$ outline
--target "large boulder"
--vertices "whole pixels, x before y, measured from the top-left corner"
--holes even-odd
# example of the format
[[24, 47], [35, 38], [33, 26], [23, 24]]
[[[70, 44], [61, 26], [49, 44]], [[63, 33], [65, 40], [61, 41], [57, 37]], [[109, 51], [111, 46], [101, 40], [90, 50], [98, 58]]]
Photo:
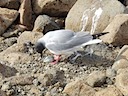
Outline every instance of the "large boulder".
[[27, 27], [27, 29], [31, 30], [32, 28], [32, 11], [31, 0], [23, 0], [19, 10], [20, 16], [20, 23], [25, 26]]
[[20, 5], [20, 0], [0, 0], [0, 7], [3, 7], [11, 9], [18, 9]]
[[33, 1], [32, 5], [33, 3], [33, 9], [36, 14], [41, 14], [39, 13], [43, 14], [46, 14], [50, 16], [66, 16], [69, 11], [74, 4], [77, 0], [31, 0]]
[[9, 47], [5, 50], [0, 53], [0, 60], [2, 61], [6, 61], [10, 63], [11, 64], [25, 63], [26, 62], [32, 60], [32, 57], [28, 55], [30, 54], [23, 53], [22, 50], [24, 49], [23, 45], [17, 44], [15, 44]]
[[104, 31], [105, 32], [109, 32], [109, 33], [105, 35], [100, 37], [104, 42], [112, 44], [117, 46], [120, 45], [128, 44], [128, 38], [127, 40], [128, 36], [128, 26], [127, 28], [128, 24], [128, 15], [126, 14], [118, 14], [118, 16], [117, 14], [111, 23], [110, 23]]
[[[113, 19], [115, 15], [119, 14], [124, 12], [125, 8], [124, 5], [119, 2], [120, 1], [114, 0], [101, 0], [103, 1], [99, 0], [78, 0], [71, 9], [68, 14], [66, 19], [65, 26], [66, 29], [70, 29], [76, 31], [81, 31], [79, 30], [86, 31], [84, 30], [90, 31], [91, 29], [92, 33], [95, 31], [95, 33], [102, 32]], [[96, 14], [97, 14], [98, 20], [96, 20], [96, 15], [95, 17], [93, 16]], [[91, 19], [95, 18], [94, 20]], [[96, 30], [95, 28], [96, 25]], [[100, 14], [101, 12], [101, 16]], [[87, 19], [87, 23], [86, 21]], [[95, 22], [95, 26], [94, 24]], [[100, 8], [102, 9], [99, 9]]]
[[14, 44], [10, 47], [9, 47], [5, 50], [0, 53], [0, 60], [5, 61], [7, 61], [12, 64], [25, 63], [28, 61], [30, 61], [34, 58], [28, 54], [24, 52], [26, 48], [25, 44], [29, 43], [27, 42], [32, 42], [30, 43], [35, 44], [36, 41], [41, 37], [42, 37], [42, 33], [36, 32], [26, 31], [22, 33], [19, 37], [16, 44]]
[[18, 37], [17, 42], [18, 44], [23, 45], [25, 43], [30, 42], [34, 44], [35, 44], [37, 40], [43, 36], [43, 34], [38, 32], [25, 31]]
[[97, 92], [96, 91], [96, 95], [94, 96], [123, 96], [123, 95], [120, 91], [119, 89], [112, 85], [110, 86], [108, 86], [108, 87]]
[[4, 33], [7, 28], [14, 22], [12, 21], [15, 21], [19, 13], [17, 13], [19, 12], [15, 10], [11, 10], [6, 8], [0, 8], [0, 35]]
[[79, 80], [81, 79], [74, 81], [66, 85], [66, 87], [64, 89], [63, 93], [65, 93], [69, 95], [70, 96], [94, 96], [95, 92], [95, 90], [86, 84], [81, 80]]
[[116, 76], [116, 80], [115, 84], [119, 90], [123, 93], [124, 96], [128, 96], [128, 68], [124, 68], [126, 69], [122, 69], [116, 73], [118, 73], [118, 75]]
[[128, 68], [128, 54], [127, 56], [128, 52], [128, 45], [124, 45], [126, 46], [123, 46], [118, 54], [116, 59], [112, 67], [112, 69], [116, 70], [117, 71], [120, 69]]
[[45, 15], [39, 15], [36, 19], [34, 25], [33, 31], [36, 32], [41, 32], [45, 34], [46, 33], [49, 31], [56, 30], [54, 29], [59, 29], [59, 27], [49, 16]]

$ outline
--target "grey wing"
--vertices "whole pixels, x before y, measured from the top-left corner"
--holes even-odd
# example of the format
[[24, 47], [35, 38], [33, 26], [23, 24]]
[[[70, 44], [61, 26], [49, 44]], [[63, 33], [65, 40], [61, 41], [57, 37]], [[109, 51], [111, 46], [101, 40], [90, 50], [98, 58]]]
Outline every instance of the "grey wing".
[[81, 47], [81, 45], [91, 40], [92, 40], [93, 37], [91, 35], [84, 32], [85, 33], [80, 32], [82, 33], [75, 33], [77, 34], [65, 42], [64, 43], [60, 42], [62, 43], [58, 42], [54, 42], [54, 41], [50, 43], [49, 43], [46, 45], [47, 49], [54, 51], [54, 52], [67, 50], [77, 47]]
[[75, 34], [73, 31], [69, 30], [57, 30], [55, 31], [50, 31], [45, 37], [45, 38], [49, 38], [47, 42], [50, 43], [51, 42], [62, 43], [66, 43], [68, 39], [69, 41]]

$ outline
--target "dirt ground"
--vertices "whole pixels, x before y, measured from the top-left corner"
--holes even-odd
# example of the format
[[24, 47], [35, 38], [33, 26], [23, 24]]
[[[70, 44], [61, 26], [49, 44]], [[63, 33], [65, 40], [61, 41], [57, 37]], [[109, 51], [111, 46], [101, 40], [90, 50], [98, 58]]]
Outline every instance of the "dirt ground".
[[[44, 96], [49, 90], [54, 89], [55, 86], [58, 82], [61, 83], [59, 87], [61, 89], [62, 89], [60, 93], [58, 90], [55, 91], [53, 96], [65, 96], [65, 95], [61, 93], [64, 88], [66, 84], [70, 82], [76, 78], [80, 78], [84, 75], [85, 76], [96, 70], [105, 70], [112, 67], [113, 64], [116, 58], [118, 51], [119, 53], [119, 48], [115, 47], [114, 47], [111, 45], [107, 45], [103, 43], [102, 44], [98, 44], [92, 45], [86, 47], [85, 52], [79, 52], [83, 55], [79, 57], [78, 57], [76, 61], [75, 62], [73, 62], [68, 59], [73, 57], [73, 55], [71, 56], [66, 60], [62, 59], [58, 64], [53, 65], [49, 63], [44, 63], [43, 60], [44, 57], [48, 56], [48, 54], [43, 54], [43, 57], [41, 58], [40, 54], [35, 52], [34, 48], [34, 44], [28, 44], [27, 47], [28, 48], [24, 47], [23, 53], [26, 53], [35, 58], [31, 61], [24, 63], [15, 64], [11, 65], [7, 63], [9, 62], [1, 61], [1, 63], [13, 67], [19, 72], [17, 73], [20, 77], [20, 75], [29, 74], [34, 76], [34, 81], [32, 82], [36, 82], [36, 84], [34, 85], [25, 85], [23, 86], [19, 85], [11, 86], [11, 89], [7, 90], [10, 92], [13, 88], [12, 96]], [[43, 74], [45, 73], [54, 73], [54, 76], [56, 73], [56, 78], [55, 78], [53, 83], [49, 86], [42, 87], [42, 85], [38, 84], [38, 75], [36, 74]], [[17, 37], [9, 37], [11, 38], [1, 39], [0, 44], [0, 52], [1, 52], [7, 48], [15, 43], [16, 43]], [[31, 86], [35, 86], [35, 88], [37, 88], [39, 92], [33, 93], [29, 90], [33, 87]], [[91, 51], [89, 50], [93, 50], [93, 52], [92, 54], [84, 55], [87, 53]], [[107, 85], [107, 83], [106, 84], [101, 87], [103, 87]], [[17, 90], [21, 90], [19, 92], [15, 91]], [[109, 82], [108, 82], [109, 85], [111, 83]], [[62, 58], [64, 57], [63, 55]], [[8, 80], [7, 82], [9, 82]], [[3, 82], [2, 84], [4, 84]]]

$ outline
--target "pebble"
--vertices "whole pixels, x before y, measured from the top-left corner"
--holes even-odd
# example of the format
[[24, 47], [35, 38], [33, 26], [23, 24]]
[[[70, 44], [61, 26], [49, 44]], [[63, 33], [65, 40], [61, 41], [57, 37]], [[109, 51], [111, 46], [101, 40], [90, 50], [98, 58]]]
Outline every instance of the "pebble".
[[43, 61], [43, 62], [48, 63], [53, 62], [51, 61], [55, 61], [54, 60], [53, 56], [48, 56], [44, 58]]
[[21, 94], [24, 95], [26, 94], [25, 91], [22, 91]]
[[32, 72], [33, 74], [37, 72], [37, 69], [33, 69]]
[[112, 77], [116, 76], [116, 71], [114, 69], [108, 68], [106, 71], [106, 76], [108, 77]]
[[37, 86], [39, 85], [39, 83], [38, 79], [34, 79], [33, 82], [34, 85]]
[[6, 91], [10, 89], [11, 87], [9, 83], [5, 83], [7, 84], [3, 84], [1, 90]]
[[7, 96], [13, 96], [11, 95], [15, 92], [14, 89], [10, 89], [12, 90], [9, 90], [6, 92]]

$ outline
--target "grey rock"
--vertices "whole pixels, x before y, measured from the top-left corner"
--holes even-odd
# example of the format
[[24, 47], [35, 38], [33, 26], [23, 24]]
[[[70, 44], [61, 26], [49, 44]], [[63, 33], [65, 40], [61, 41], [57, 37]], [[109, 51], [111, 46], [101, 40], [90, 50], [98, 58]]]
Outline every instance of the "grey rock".
[[109, 86], [106, 88], [99, 90], [101, 91], [96, 92], [96, 95], [94, 96], [123, 96], [123, 95], [119, 90], [118, 88], [113, 85], [112, 85], [110, 86]]
[[38, 32], [24, 31], [18, 38], [17, 41], [18, 44], [25, 44], [23, 43], [32, 42], [30, 43], [35, 44], [39, 38], [40, 38], [44, 35], [43, 34]]
[[103, 40], [103, 42], [111, 44], [116, 46], [128, 44], [128, 39], [127, 41], [128, 35], [126, 33], [128, 32], [128, 28], [127, 25], [128, 27], [127, 21], [128, 23], [128, 15], [126, 14], [120, 14], [116, 15], [112, 21], [106, 28], [104, 31], [105, 32], [109, 32], [109, 33], [105, 35], [100, 37], [101, 40]]
[[115, 84], [120, 91], [121, 91], [124, 96], [127, 96], [128, 94], [128, 90], [127, 92], [128, 86], [128, 68], [124, 68], [126, 69], [120, 69], [120, 72], [119, 70], [117, 77], [116, 75], [116, 79]]
[[87, 78], [86, 82], [91, 86], [93, 87], [97, 87], [102, 85], [102, 83], [103, 85], [106, 79], [106, 75], [104, 71], [95, 71], [90, 74], [89, 75]]
[[20, 5], [20, 0], [0, 0], [0, 7], [5, 7], [11, 9], [18, 9]]
[[81, 80], [77, 79], [79, 80], [76, 80], [67, 84], [64, 89], [63, 92], [64, 93], [68, 94], [68, 96], [94, 96], [95, 92], [95, 90], [86, 84]]
[[38, 79], [42, 86], [48, 86], [52, 85], [53, 75], [51, 74], [40, 74], [38, 78]]
[[128, 7], [127, 5], [125, 11], [124, 9], [124, 14], [128, 14]]
[[48, 69], [48, 70], [44, 72], [47, 74], [52, 74], [53, 75], [52, 84], [54, 84], [58, 82], [62, 83], [65, 81], [64, 77], [65, 79], [65, 74], [63, 70], [61, 70], [54, 68], [50, 68], [52, 69]]
[[26, 28], [25, 26], [21, 25], [13, 25], [9, 27], [6, 32], [1, 35], [6, 38], [11, 37], [16, 37], [20, 35]]
[[48, 63], [52, 62], [54, 60], [53, 56], [48, 56], [44, 58], [43, 61], [43, 62]]
[[39, 85], [39, 83], [38, 79], [34, 79], [33, 82], [34, 85], [37, 86]]
[[4, 91], [8, 91], [11, 87], [12, 86], [8, 83], [6, 83], [2, 85], [1, 90]]
[[106, 71], [106, 76], [110, 78], [113, 77], [117, 76], [116, 75], [116, 71], [114, 69], [110, 68], [109, 67]]
[[12, 68], [8, 66], [1, 64], [0, 65], [0, 74], [2, 77], [3, 78], [7, 77], [6, 78], [8, 77], [15, 76], [18, 71], [14, 68], [12, 66]]
[[18, 14], [18, 11], [14, 10], [12, 10], [5, 8], [0, 8], [0, 13], [1, 11], [0, 16], [0, 35], [4, 33], [7, 28], [15, 21], [18, 16], [19, 12]]
[[0, 53], [0, 60], [4, 61], [8, 61], [9, 63], [14, 64], [22, 63], [27, 61], [31, 61], [32, 59], [31, 55], [30, 57], [29, 54], [23, 53], [22, 51], [24, 48], [22, 44], [16, 44], [18, 43], [14, 44], [13, 45], [9, 47], [5, 50]]
[[23, 0], [23, 3], [22, 1], [21, 5], [19, 9], [20, 17], [20, 24], [24, 25], [24, 27], [25, 25], [28, 30], [32, 30], [32, 11], [31, 0]]
[[61, 71], [55, 68], [52, 68], [47, 70], [43, 73], [45, 74], [40, 74], [39, 73], [38, 80], [41, 84], [43, 86], [49, 86], [57, 83], [58, 82], [62, 83], [62, 85], [65, 80], [64, 79], [65, 75], [64, 77], [64, 71]]
[[54, 0], [31, 0], [33, 1], [32, 5], [33, 3], [33, 9], [36, 14], [48, 14], [50, 16], [62, 16], [60, 17], [65, 16], [66, 16], [69, 11], [73, 5], [77, 0], [62, 0], [58, 1]]
[[40, 93], [40, 89], [39, 91], [38, 87], [32, 86], [32, 88], [30, 90], [31, 96], [33, 95], [31, 94], [35, 94], [37, 96], [41, 96]]
[[[73, 30], [77, 32], [82, 30], [87, 31], [91, 31], [92, 27], [93, 20], [92, 22], [92, 20], [97, 9], [98, 10], [100, 7], [103, 10], [101, 15], [100, 16], [100, 17], [97, 22], [95, 31], [93, 34], [98, 33], [103, 31], [113, 19], [115, 16], [116, 15], [124, 12], [125, 8], [126, 7], [117, 0], [101, 0], [103, 1], [97, 0], [77, 0], [77, 1], [71, 9], [68, 14], [66, 18], [65, 25], [65, 29], [69, 29]], [[86, 26], [86, 17], [88, 17], [87, 24]], [[114, 12], [113, 12], [110, 10], [114, 10]], [[114, 3], [114, 7], [113, 5]], [[106, 32], [108, 32], [107, 30]]]
[[17, 42], [17, 37], [10, 37], [12, 38], [8, 38], [4, 40], [5, 43], [9, 46], [10, 46]]
[[40, 15], [36, 18], [33, 30], [35, 32], [43, 32], [44, 34], [48, 32], [49, 31], [57, 29], [61, 29], [59, 27], [49, 16], [45, 15]]
[[13, 89], [11, 89], [6, 92], [7, 94], [7, 96], [10, 96], [14, 94], [15, 90]]
[[4, 91], [0, 90], [0, 96], [7, 96], [7, 95]]
[[34, 77], [29, 75], [21, 75], [19, 76], [13, 76], [9, 78], [5, 79], [4, 80], [3, 82], [7, 81], [5, 82], [9, 81], [12, 86], [16, 85], [20, 85], [24, 86], [25, 85], [29, 85], [33, 84]]
[[120, 70], [118, 69], [123, 69], [128, 68], [128, 63], [127, 58], [128, 60], [128, 54], [127, 56], [128, 52], [128, 48], [127, 50], [128, 46], [128, 45], [124, 45], [119, 52], [113, 65], [112, 64], [112, 69], [116, 71]]

